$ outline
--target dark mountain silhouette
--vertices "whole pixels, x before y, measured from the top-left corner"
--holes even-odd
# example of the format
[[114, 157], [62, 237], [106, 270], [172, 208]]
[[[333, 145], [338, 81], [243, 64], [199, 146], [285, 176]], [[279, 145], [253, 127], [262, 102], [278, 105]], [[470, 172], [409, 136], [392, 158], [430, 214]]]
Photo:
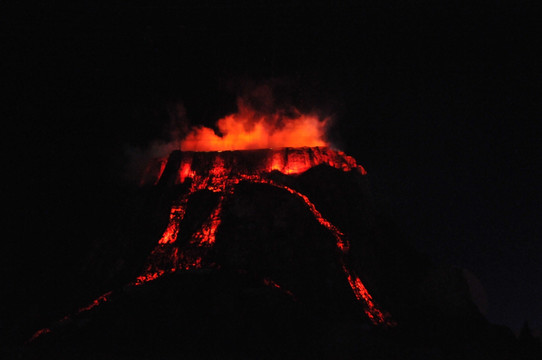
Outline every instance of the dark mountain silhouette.
[[[144, 177], [144, 185], [126, 201], [126, 210], [115, 232], [94, 243], [79, 269], [82, 292], [66, 303], [70, 311], [65, 317], [52, 320], [32, 336], [30, 324], [20, 327], [20, 334], [28, 333], [28, 342], [7, 351], [22, 358], [91, 359], [123, 358], [138, 359], [170, 358], [197, 359], [207, 358], [332, 359], [366, 358], [497, 359], [536, 358], [541, 351], [526, 334], [519, 342], [509, 329], [492, 325], [483, 317], [471, 299], [467, 283], [460, 270], [436, 264], [414, 250], [390, 217], [379, 211], [371, 194], [366, 173], [350, 156], [327, 148], [290, 149], [194, 153], [173, 152], [163, 166], [150, 166]], [[81, 298], [97, 295], [81, 307]]]

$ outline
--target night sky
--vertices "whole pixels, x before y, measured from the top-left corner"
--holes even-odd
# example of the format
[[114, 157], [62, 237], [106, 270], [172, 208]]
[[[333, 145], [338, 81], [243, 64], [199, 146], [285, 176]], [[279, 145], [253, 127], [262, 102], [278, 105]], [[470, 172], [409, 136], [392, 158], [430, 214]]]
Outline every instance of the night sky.
[[[255, 0], [236, 7], [209, 0], [190, 6], [119, 6], [115, 0], [104, 10], [88, 0], [85, 7], [2, 11], [2, 64], [7, 110], [4, 124], [15, 124], [3, 132], [4, 152], [5, 203], [16, 218], [2, 244], [7, 287], [18, 301], [34, 292], [19, 290], [39, 282], [39, 274], [61, 274], [64, 265], [76, 261], [87, 240], [107, 232], [132, 182], [127, 175], [130, 155], [157, 140], [169, 141], [173, 124], [181, 128], [196, 124], [212, 125], [218, 118], [234, 111], [236, 97], [261, 84], [272, 87], [278, 102], [332, 116], [335, 122], [329, 134], [334, 144], [357, 159], [368, 171], [372, 189], [380, 207], [389, 212], [414, 246], [438, 263], [464, 268], [479, 282], [487, 299], [487, 317], [493, 323], [506, 325], [517, 331], [526, 320], [534, 328], [542, 329], [542, 238], [541, 144], [541, 57], [535, 54], [542, 46], [538, 10], [521, 1], [468, 3], [419, 1], [405, 2], [373, 1], [331, 6], [317, 0], [309, 6], [278, 0], [271, 6]], [[188, 120], [178, 121], [182, 107]]]

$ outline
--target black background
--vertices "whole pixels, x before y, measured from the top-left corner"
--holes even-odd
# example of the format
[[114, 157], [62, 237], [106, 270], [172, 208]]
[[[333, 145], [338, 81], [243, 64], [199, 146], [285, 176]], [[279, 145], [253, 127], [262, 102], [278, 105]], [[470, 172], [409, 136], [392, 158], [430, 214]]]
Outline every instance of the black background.
[[105, 9], [88, 0], [85, 6], [29, 9], [8, 9], [2, 12], [2, 65], [7, 109], [4, 116], [4, 201], [14, 219], [2, 242], [5, 292], [13, 302], [46, 312], [56, 300], [39, 298], [41, 278], [57, 276], [60, 295], [70, 291], [62, 288], [67, 269], [82, 258], [89, 242], [114, 228], [116, 213], [134, 185], [127, 175], [131, 151], [145, 148], [155, 139], [167, 141], [178, 106], [182, 105], [191, 124], [211, 125], [220, 117], [235, 111], [235, 97], [258, 84], [273, 85], [277, 97], [304, 110], [318, 109], [322, 114], [334, 116], [331, 141], [367, 168], [375, 195], [419, 250], [430, 255], [437, 262], [468, 269], [479, 280], [487, 296], [487, 317], [494, 323], [507, 325], [517, 331], [526, 319], [533, 328], [542, 328], [541, 204], [540, 133], [541, 59], [536, 53], [542, 47], [539, 11], [528, 2], [363, 1], [336, 5], [274, 1], [272, 6], [256, 0], [233, 6], [211, 1], [180, 5], [168, 1], [161, 6], [133, 5], [126, 7], [112, 1]]

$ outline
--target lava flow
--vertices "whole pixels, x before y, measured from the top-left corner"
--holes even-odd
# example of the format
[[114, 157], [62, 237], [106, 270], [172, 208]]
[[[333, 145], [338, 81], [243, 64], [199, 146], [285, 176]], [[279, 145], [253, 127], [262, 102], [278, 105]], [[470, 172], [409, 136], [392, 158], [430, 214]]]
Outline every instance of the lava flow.
[[[157, 166], [150, 165], [148, 169], [156, 169], [154, 174], [148, 172], [144, 176], [145, 184], [160, 186], [173, 186], [181, 184], [189, 184], [189, 190], [172, 204], [168, 223], [163, 234], [152, 251], [140, 276], [126, 287], [139, 286], [165, 275], [178, 271], [218, 267], [218, 265], [207, 262], [206, 253], [214, 246], [224, 204], [235, 194], [235, 186], [242, 181], [265, 184], [284, 190], [302, 200], [308, 210], [320, 224], [334, 236], [339, 255], [339, 262], [356, 299], [360, 302], [366, 315], [374, 324], [387, 327], [396, 325], [389, 314], [377, 305], [359, 277], [348, 267], [346, 259], [349, 249], [349, 244], [346, 235], [321, 214], [307, 196], [296, 190], [273, 179], [272, 174], [278, 172], [286, 175], [295, 176], [317, 165], [324, 164], [345, 171], [356, 171], [365, 176], [365, 171], [352, 157], [326, 147], [266, 149], [237, 151], [207, 152], [174, 151], [167, 160], [157, 160]], [[180, 247], [177, 241], [182, 230], [181, 225], [186, 212], [189, 199], [192, 195], [201, 190], [209, 190], [219, 195], [217, 203], [199, 229], [190, 235], [190, 240]], [[113, 292], [109, 292], [83, 307], [72, 316], [91, 310], [102, 303], [108, 301]], [[263, 284], [281, 289], [272, 279], [265, 278]], [[52, 330], [45, 328], [35, 333], [31, 341]], [[67, 316], [55, 325], [60, 325], [71, 317]], [[289, 291], [285, 291], [289, 296], [296, 297]]]
[[[295, 176], [317, 165], [324, 164], [345, 171], [356, 171], [365, 176], [365, 171], [352, 157], [326, 147], [266, 149], [237, 151], [209, 152], [174, 151], [167, 160], [157, 160], [157, 166], [151, 165], [148, 169], [155, 169], [155, 174], [149, 173], [144, 174], [144, 184], [160, 186], [173, 186], [181, 184], [189, 184], [189, 190], [172, 204], [168, 223], [163, 234], [148, 257], [142, 273], [137, 279], [124, 287], [139, 286], [165, 275], [178, 271], [218, 267], [218, 265], [207, 262], [206, 253], [214, 246], [224, 204], [235, 194], [235, 186], [242, 181], [265, 184], [284, 190], [302, 200], [308, 210], [320, 224], [334, 236], [339, 255], [339, 262], [356, 299], [362, 304], [363, 311], [373, 324], [387, 327], [396, 325], [390, 315], [379, 307], [354, 271], [348, 267], [346, 259], [349, 249], [349, 243], [344, 233], [321, 214], [307, 196], [296, 190], [273, 179], [272, 174], [278, 172], [286, 175]], [[181, 225], [186, 212], [189, 199], [192, 195], [201, 190], [209, 190], [219, 195], [217, 203], [199, 229], [190, 235], [190, 240], [180, 247], [176, 242], [182, 230]], [[108, 301], [113, 292], [109, 292], [83, 307], [72, 316], [91, 310], [102, 303]], [[262, 281], [268, 286], [281, 289], [272, 279], [267, 278]], [[31, 341], [52, 330], [45, 328], [35, 333]], [[55, 325], [60, 325], [71, 317], [67, 316]], [[289, 296], [296, 297], [289, 291], [285, 291]]]
[[[333, 235], [336, 240], [336, 245], [341, 255], [340, 262], [343, 270], [357, 300], [361, 302], [365, 313], [374, 324], [389, 326], [395, 325], [389, 314], [379, 308], [356, 273], [347, 267], [345, 257], [349, 250], [349, 244], [344, 233], [323, 216], [307, 196], [292, 188], [271, 179], [269, 175], [274, 171], [292, 175], [297, 175], [317, 165], [324, 164], [346, 171], [357, 171], [364, 175], [366, 171], [351, 157], [326, 147], [267, 149], [245, 151], [203, 152], [173, 152], [167, 162], [175, 169], [168, 171], [169, 177], [152, 181], [161, 184], [182, 184], [190, 179], [191, 183], [190, 190], [171, 209], [170, 220], [162, 237], [151, 254], [145, 271], [134, 284], [139, 285], [168, 273], [178, 270], [199, 268], [203, 266], [206, 250], [213, 246], [220, 221], [223, 203], [234, 194], [236, 184], [242, 181], [265, 184], [282, 189], [301, 199], [317, 221]], [[193, 234], [190, 242], [181, 251], [174, 245], [180, 230], [180, 224], [184, 216], [188, 197], [197, 191], [206, 189], [220, 194], [218, 203], [199, 231]], [[266, 284], [273, 284], [270, 279]], [[162, 170], [159, 175], [166, 174]], [[163, 264], [165, 258], [168, 264]]]

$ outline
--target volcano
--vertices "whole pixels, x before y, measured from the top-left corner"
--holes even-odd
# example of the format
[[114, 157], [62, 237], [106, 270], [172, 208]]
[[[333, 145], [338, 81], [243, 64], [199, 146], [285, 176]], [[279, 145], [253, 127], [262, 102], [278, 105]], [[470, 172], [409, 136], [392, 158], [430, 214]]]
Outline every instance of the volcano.
[[[230, 206], [240, 183], [257, 184], [270, 191], [278, 190], [301, 201], [315, 220], [333, 236], [340, 256], [338, 261], [357, 299], [362, 302], [366, 315], [376, 324], [389, 326], [394, 325], [388, 314], [379, 309], [361, 281], [350, 268], [345, 257], [349, 250], [349, 243], [344, 233], [324, 217], [307, 196], [287, 184], [287, 179], [281, 180], [276, 175], [296, 175], [322, 164], [348, 172], [355, 171], [365, 175], [365, 170], [355, 162], [353, 158], [327, 148], [296, 148], [216, 152], [175, 152], [171, 154], [164, 168], [160, 167], [155, 183], [169, 185], [182, 185], [188, 182], [189, 190], [175, 200], [171, 210], [169, 223], [157, 246], [152, 252], [143, 275], [139, 276], [136, 284], [140, 284], [158, 277], [169, 272], [203, 267], [205, 263], [205, 252], [215, 244], [218, 228], [222, 221], [224, 206]], [[198, 228], [188, 236], [182, 236], [180, 232], [190, 199], [197, 196], [201, 190], [218, 194], [212, 209]], [[239, 270], [247, 270], [245, 264], [231, 264]]]
[[[141, 180], [140, 196], [131, 208], [145, 210], [127, 212], [129, 227], [121, 229], [111, 243], [95, 247], [85, 269], [96, 273], [102, 288], [109, 290], [51, 325], [35, 332], [25, 346], [24, 356], [40, 359], [44, 354], [58, 358], [105, 358], [109, 356], [139, 358], [339, 358], [368, 357], [395, 358], [405, 353], [436, 358], [473, 353], [500, 358], [514, 344], [508, 334], [489, 325], [471, 300], [467, 284], [459, 271], [437, 266], [411, 248], [395, 225], [378, 211], [370, 194], [366, 171], [352, 157], [328, 147], [291, 148], [201, 152], [173, 151], [167, 159], [157, 159], [148, 166]], [[102, 262], [98, 259], [112, 256], [114, 261]]]

